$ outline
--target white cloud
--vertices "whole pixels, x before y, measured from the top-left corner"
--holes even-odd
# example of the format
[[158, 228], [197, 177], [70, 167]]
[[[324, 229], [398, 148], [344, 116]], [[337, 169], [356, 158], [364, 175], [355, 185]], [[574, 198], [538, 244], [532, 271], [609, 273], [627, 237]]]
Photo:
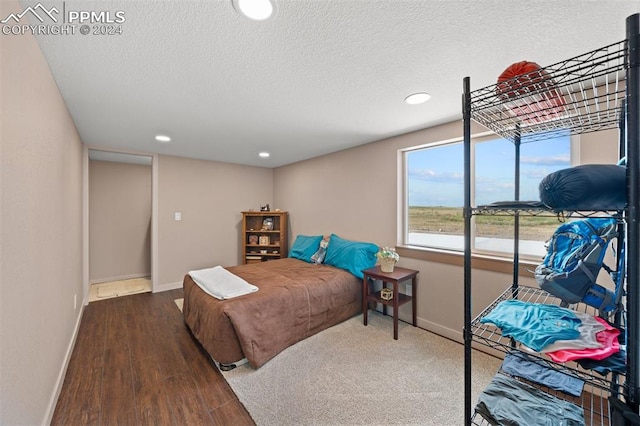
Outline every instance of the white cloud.
[[569, 154], [564, 154], [560, 155], [547, 157], [521, 157], [521, 164], [525, 164], [541, 166], [547, 166], [570, 165], [570, 158]]

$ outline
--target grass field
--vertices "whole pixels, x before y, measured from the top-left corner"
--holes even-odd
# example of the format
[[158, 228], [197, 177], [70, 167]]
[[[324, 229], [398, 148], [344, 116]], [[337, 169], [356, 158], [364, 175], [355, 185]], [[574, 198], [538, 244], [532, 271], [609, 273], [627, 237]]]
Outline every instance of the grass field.
[[[409, 207], [409, 232], [440, 233], [451, 235], [464, 235], [464, 222], [461, 208], [439, 207]], [[546, 241], [560, 224], [557, 218], [546, 216], [534, 216], [522, 215], [520, 219], [520, 240]], [[476, 235], [480, 237], [513, 238], [514, 224], [514, 217], [505, 215], [479, 215], [474, 217], [476, 222]]]

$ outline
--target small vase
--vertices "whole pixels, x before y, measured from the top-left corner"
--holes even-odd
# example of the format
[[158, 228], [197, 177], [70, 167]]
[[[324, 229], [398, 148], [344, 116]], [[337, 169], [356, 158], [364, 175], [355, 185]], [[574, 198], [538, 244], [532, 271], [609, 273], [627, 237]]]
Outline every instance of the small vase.
[[382, 272], [390, 273], [394, 271], [395, 260], [394, 259], [386, 258], [382, 258], [380, 262], [380, 268]]

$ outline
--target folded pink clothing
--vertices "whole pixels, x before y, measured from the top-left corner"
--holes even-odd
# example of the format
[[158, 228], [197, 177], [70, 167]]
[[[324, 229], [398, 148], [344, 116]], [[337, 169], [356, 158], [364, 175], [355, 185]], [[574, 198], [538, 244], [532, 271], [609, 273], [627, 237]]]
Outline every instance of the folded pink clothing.
[[603, 345], [601, 348], [575, 349], [560, 350], [546, 353], [553, 361], [560, 363], [585, 358], [597, 360], [601, 360], [620, 351], [620, 346], [618, 340], [620, 331], [612, 326], [603, 319], [598, 317], [595, 317], [598, 322], [605, 326], [605, 330], [600, 331], [596, 333], [596, 340]]

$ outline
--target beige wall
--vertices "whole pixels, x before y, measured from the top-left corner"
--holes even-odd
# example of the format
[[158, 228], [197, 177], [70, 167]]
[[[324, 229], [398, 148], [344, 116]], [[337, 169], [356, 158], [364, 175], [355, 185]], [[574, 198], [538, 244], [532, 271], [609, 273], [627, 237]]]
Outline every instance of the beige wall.
[[[0, 250], [0, 425], [30, 424], [47, 424], [53, 408], [63, 366], [81, 310], [82, 294], [82, 145], [71, 118], [35, 39], [30, 35], [20, 36], [2, 36], [0, 50], [1, 74], [1, 95]], [[0, 1], [0, 17], [23, 9], [17, 1]], [[74, 310], [74, 295], [79, 302]]]
[[[159, 155], [158, 164], [158, 269], [157, 290], [181, 285], [183, 277], [188, 271], [218, 265], [236, 265], [240, 263], [241, 210], [256, 209], [269, 202], [273, 209], [273, 173], [271, 169]], [[182, 221], [174, 221], [174, 215], [178, 211], [182, 216]]]
[[[333, 232], [345, 238], [368, 241], [381, 245], [396, 245], [399, 225], [398, 212], [402, 191], [397, 182], [401, 168], [398, 151], [407, 148], [462, 137], [462, 122], [458, 121], [354, 148], [275, 169], [274, 174], [275, 201], [280, 207], [290, 211], [291, 230], [290, 235], [293, 240], [297, 234], [324, 234]], [[404, 256], [397, 265], [419, 270], [417, 312], [420, 326], [462, 342], [463, 312], [463, 267], [411, 258]], [[511, 283], [511, 274], [477, 269], [473, 270], [473, 315], [477, 314]], [[600, 132], [599, 136], [583, 134], [582, 138], [594, 144], [578, 152], [583, 162], [615, 161], [616, 132]], [[410, 305], [404, 305], [400, 312], [401, 319], [410, 320]], [[474, 126], [473, 134], [487, 130]], [[530, 276], [522, 282], [536, 285]], [[614, 151], [602, 156], [603, 151]]]
[[150, 260], [151, 246], [151, 189], [152, 177], [150, 165], [132, 164], [89, 160], [89, 236], [90, 282], [92, 283], [146, 276], [150, 276], [151, 270]]
[[619, 157], [618, 142], [618, 131], [614, 129], [605, 131], [587, 133], [579, 136], [578, 140], [581, 141], [576, 145], [576, 149], [573, 155], [577, 164], [613, 164], [617, 163]]

